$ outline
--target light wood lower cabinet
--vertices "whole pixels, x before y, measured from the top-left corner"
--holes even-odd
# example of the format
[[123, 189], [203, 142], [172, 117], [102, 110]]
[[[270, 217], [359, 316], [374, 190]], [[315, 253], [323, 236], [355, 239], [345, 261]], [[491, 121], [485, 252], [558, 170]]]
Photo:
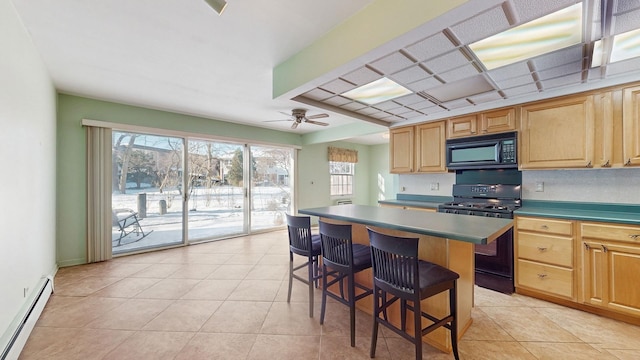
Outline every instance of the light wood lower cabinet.
[[529, 217], [516, 217], [516, 265], [516, 287], [530, 290], [561, 298], [572, 300], [576, 298], [576, 287], [574, 272], [574, 222], [567, 220], [559, 220]]
[[582, 257], [583, 269], [582, 278], [584, 303], [635, 316], [640, 316], [640, 226], [629, 226], [613, 224], [582, 222], [581, 227]]

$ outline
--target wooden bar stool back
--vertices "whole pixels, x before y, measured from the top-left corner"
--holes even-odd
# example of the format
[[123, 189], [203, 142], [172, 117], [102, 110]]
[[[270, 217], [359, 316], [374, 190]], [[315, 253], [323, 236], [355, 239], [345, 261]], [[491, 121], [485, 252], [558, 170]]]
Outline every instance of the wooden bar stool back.
[[[311, 231], [310, 221], [310, 217], [306, 216], [294, 216], [286, 213], [289, 242], [289, 253], [290, 257], [289, 270], [289, 278], [287, 302], [290, 302], [292, 290], [292, 282], [294, 278], [308, 285], [309, 291], [309, 317], [313, 317], [314, 299], [314, 283], [316, 288], [321, 277], [319, 269], [318, 259], [321, 253], [320, 235], [317, 234], [313, 235]], [[300, 265], [294, 267], [294, 253], [307, 258], [306, 262]], [[296, 271], [305, 268], [307, 269], [306, 277], [296, 274]]]
[[[371, 255], [369, 246], [361, 244], [352, 244], [352, 225], [342, 225], [327, 223], [320, 221], [319, 225], [322, 248], [322, 266], [323, 286], [320, 324], [324, 323], [327, 295], [350, 308], [350, 328], [351, 346], [355, 348], [355, 318], [356, 302], [372, 294], [372, 289], [355, 282], [355, 274], [371, 267]], [[338, 284], [340, 295], [332, 293], [327, 289], [334, 284]], [[348, 280], [346, 286], [348, 292], [346, 298], [344, 292], [344, 279]], [[356, 296], [356, 288], [363, 290]]]
[[[418, 259], [418, 238], [406, 238], [387, 235], [368, 229], [371, 246], [373, 275], [374, 317], [370, 357], [375, 357], [378, 331], [378, 324], [382, 324], [413, 343], [415, 347], [416, 359], [422, 359], [422, 336], [423, 336], [442, 326], [450, 330], [454, 359], [459, 360], [457, 345], [456, 288], [456, 280], [460, 277], [457, 273], [438, 265]], [[449, 294], [449, 315], [442, 318], [437, 318], [425, 312], [421, 307], [421, 300], [448, 290]], [[401, 321], [400, 328], [388, 321], [387, 307], [400, 300]], [[407, 334], [407, 309], [414, 313], [414, 335]], [[422, 328], [422, 318], [428, 319], [431, 324]]]

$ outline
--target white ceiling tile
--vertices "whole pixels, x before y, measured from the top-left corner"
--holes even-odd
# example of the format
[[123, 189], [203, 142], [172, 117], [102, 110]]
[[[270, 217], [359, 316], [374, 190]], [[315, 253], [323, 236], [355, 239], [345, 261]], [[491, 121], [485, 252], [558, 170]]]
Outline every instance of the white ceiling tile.
[[334, 80], [318, 87], [328, 91], [337, 94], [341, 94], [345, 92], [355, 88], [357, 86], [351, 83], [341, 79], [336, 79]]
[[415, 111], [411, 111], [411, 112], [403, 114], [401, 115], [405, 118], [411, 120], [409, 119], [414, 119], [422, 117], [424, 117], [424, 114], [420, 112]]
[[631, 10], [635, 10], [640, 9], [640, 1], [636, 0], [619, 0], [616, 2], [614, 2], [615, 6], [614, 7], [614, 14], [617, 14], [630, 11]]
[[436, 75], [440, 73], [445, 72], [452, 69], [469, 63], [469, 59], [459, 50], [454, 51], [430, 60], [424, 62], [423, 64]]
[[368, 106], [366, 105], [355, 101], [341, 106], [341, 108], [348, 109], [346, 110], [356, 111], [364, 108]]
[[640, 71], [640, 58], [634, 58], [609, 64], [606, 72], [607, 76], [616, 76], [622, 74], [628, 74], [630, 70], [634, 72]]
[[530, 73], [523, 76], [516, 77], [512, 78], [507, 78], [503, 80], [497, 81], [495, 81], [496, 85], [501, 89], [510, 88], [521, 86], [527, 84], [534, 83], [534, 79], [533, 77]]
[[370, 107], [365, 107], [365, 108], [358, 110], [355, 112], [360, 113], [366, 115], [370, 115], [375, 113], [380, 112], [380, 110]]
[[502, 8], [499, 6], [472, 17], [450, 28], [456, 36], [463, 44], [468, 45], [474, 42], [508, 29], [510, 25]]
[[362, 67], [341, 77], [344, 79], [359, 86], [372, 82], [381, 78], [382, 76], [376, 72], [366, 67]]
[[441, 32], [427, 38], [407, 47], [406, 50], [417, 59], [421, 61], [438, 56], [439, 55], [455, 49], [457, 47]]
[[426, 90], [432, 88], [436, 86], [442, 85], [442, 82], [435, 78], [435, 77], [432, 77], [421, 80], [408, 84], [406, 84], [406, 87], [414, 92], [418, 92]]
[[528, 0], [512, 0], [518, 18], [519, 24], [528, 22], [535, 19], [582, 1], [576, 0], [538, 0], [534, 1]]
[[520, 62], [516, 63], [505, 66], [489, 71], [488, 72], [489, 76], [495, 81], [499, 81], [512, 78], [530, 74], [530, 70], [525, 60]]
[[507, 98], [511, 98], [523, 95], [530, 94], [538, 93], [539, 92], [537, 86], [533, 83], [525, 85], [507, 89], [504, 89], [503, 91], [507, 97]]
[[308, 98], [319, 101], [324, 100], [334, 95], [334, 94], [321, 89], [316, 88], [306, 93], [302, 94], [302, 96]]
[[613, 26], [614, 34], [618, 34], [637, 29], [640, 27], [640, 9], [636, 9], [619, 15], [620, 16], [614, 16]]
[[448, 109], [453, 109], [466, 107], [472, 105], [465, 99], [459, 99], [450, 101], [446, 102], [443, 102], [441, 105]]
[[468, 98], [470, 100], [475, 104], [487, 103], [490, 102], [503, 99], [503, 97], [496, 91], [492, 91], [490, 92], [484, 93], [472, 96]]
[[389, 110], [388, 112], [398, 116], [405, 117], [406, 117], [405, 114], [408, 114], [414, 112], [414, 111], [415, 110], [404, 107], [402, 107], [397, 109]]
[[581, 83], [582, 79], [582, 73], [575, 73], [577, 74], [572, 74], [551, 79], [545, 80], [541, 80], [542, 88], [544, 90], [571, 85], [575, 85]]
[[411, 94], [398, 98], [394, 99], [394, 101], [403, 105], [409, 105], [421, 102], [426, 99], [416, 94]]
[[597, 81], [602, 79], [603, 77], [603, 75], [601, 69], [603, 69], [599, 67], [597, 68], [592, 68], [588, 70], [588, 80], [591, 81]]
[[410, 66], [415, 63], [400, 52], [395, 52], [391, 54], [376, 61], [370, 64], [373, 67], [379, 70], [385, 74], [391, 74]]
[[400, 84], [404, 84], [414, 82], [425, 78], [431, 75], [419, 66], [417, 65], [393, 74], [389, 76], [392, 79]]
[[387, 101], [377, 104], [375, 104], [374, 107], [380, 110], [382, 110], [384, 111], [393, 109], [401, 107], [401, 105], [393, 101]]
[[447, 111], [447, 109], [440, 106], [435, 106], [430, 108], [422, 110], [422, 112], [426, 114], [427, 115], [431, 115]]
[[441, 73], [440, 76], [443, 80], [447, 82], [447, 83], [459, 80], [465, 78], [474, 76], [479, 74], [477, 68], [470, 63], [469, 63], [461, 67], [456, 68], [447, 72]]
[[340, 96], [334, 96], [334, 97], [324, 100], [323, 102], [328, 104], [336, 106], [340, 106], [344, 105], [353, 101], [353, 100]]
[[580, 44], [553, 52], [551, 53], [539, 56], [533, 59], [532, 60], [535, 66], [536, 71], [540, 72], [540, 71], [565, 64], [572, 63], [583, 60], [583, 46]]
[[410, 106], [409, 107], [421, 112], [425, 112], [425, 110], [427, 110], [438, 105], [433, 102], [428, 100], [425, 100], [419, 103], [413, 104]]
[[582, 61], [576, 62], [563, 65], [553, 68], [547, 70], [539, 71], [537, 73], [540, 79], [544, 80], [545, 79], [549, 79], [569, 74], [577, 73], [582, 71]]

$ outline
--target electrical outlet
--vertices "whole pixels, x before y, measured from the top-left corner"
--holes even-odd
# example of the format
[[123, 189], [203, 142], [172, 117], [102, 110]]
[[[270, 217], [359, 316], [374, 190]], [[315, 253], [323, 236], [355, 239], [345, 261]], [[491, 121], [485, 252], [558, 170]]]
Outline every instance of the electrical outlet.
[[538, 192], [544, 192], [544, 182], [536, 182], [535, 185], [535, 191]]
[[401, 188], [401, 192], [402, 192], [406, 191], [406, 187], [402, 186]]
[[438, 190], [439, 188], [439, 183], [437, 182], [433, 183], [431, 183], [431, 190]]
[[26, 288], [23, 288], [23, 297], [25, 298], [27, 297], [29, 288], [28, 287], [24, 287]]

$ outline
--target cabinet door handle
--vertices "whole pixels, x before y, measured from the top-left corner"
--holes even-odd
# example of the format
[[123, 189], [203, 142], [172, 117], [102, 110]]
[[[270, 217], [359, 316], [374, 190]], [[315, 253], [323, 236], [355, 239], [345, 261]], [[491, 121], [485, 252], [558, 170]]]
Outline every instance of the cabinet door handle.
[[589, 161], [586, 166], [586, 168], [592, 168], [593, 166], [591, 161]]
[[602, 167], [611, 167], [610, 161], [608, 160], [607, 159], [605, 163], [600, 166]]
[[541, 280], [547, 277], [547, 274], [542, 274], [538, 273], [537, 275], [540, 280], [541, 278]]
[[601, 245], [603, 252], [606, 253], [608, 252], [608, 248], [606, 246], [602, 245]]
[[539, 227], [543, 230], [547, 230], [550, 228], [546, 225], [542, 225]]
[[628, 159], [625, 163], [624, 165], [626, 166], [630, 166], [631, 164], [631, 160], [629, 157]]
[[584, 244], [585, 250], [590, 250], [590, 247], [588, 243], [587, 245], [586, 241]]
[[630, 238], [634, 240], [637, 240], [640, 236], [640, 234], [633, 234], [629, 235], [629, 239]]
[[540, 252], [545, 252], [547, 249], [547, 247], [537, 247], [537, 250]]

